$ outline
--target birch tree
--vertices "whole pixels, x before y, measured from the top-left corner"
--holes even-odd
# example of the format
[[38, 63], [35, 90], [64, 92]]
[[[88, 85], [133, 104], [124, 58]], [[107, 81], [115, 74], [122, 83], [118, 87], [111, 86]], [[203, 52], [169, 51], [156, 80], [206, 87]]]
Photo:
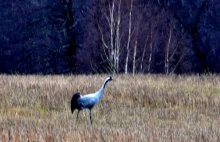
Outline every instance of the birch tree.
[[165, 48], [165, 62], [164, 69], [166, 74], [169, 74], [169, 64], [170, 60], [169, 62], [169, 56], [170, 48], [171, 44], [172, 32], [171, 26], [170, 26], [168, 35], [167, 44]]
[[150, 49], [149, 53], [148, 62], [147, 72], [150, 73], [152, 60], [153, 49], [152, 40], [152, 33], [153, 35], [152, 30], [152, 25], [150, 22], [150, 46], [149, 44]]
[[128, 72], [128, 61], [130, 53], [130, 47], [131, 35], [132, 21], [132, 12], [133, 4], [133, 0], [131, 0], [130, 3], [129, 19], [129, 21], [128, 25], [129, 23], [128, 30], [128, 37], [127, 41], [126, 50], [127, 54], [126, 52], [125, 66], [125, 74], [129, 73]]
[[114, 7], [116, 7], [116, 3], [115, 0], [113, 0], [111, 4], [109, 1], [108, 6], [108, 11], [104, 11], [104, 15], [106, 22], [107, 20], [107, 25], [110, 35], [110, 43], [108, 43], [107, 38], [102, 31], [107, 30], [102, 28], [100, 23], [98, 23], [99, 28], [99, 32], [101, 36], [101, 40], [102, 42], [105, 55], [105, 59], [106, 57], [109, 62], [109, 66], [110, 65], [109, 71], [113, 73], [118, 73], [119, 69], [120, 53], [120, 48], [121, 44], [120, 37], [121, 16], [121, 0], [119, 0], [119, 2], [117, 5], [117, 9]]
[[133, 55], [133, 70], [132, 68], [133, 76], [136, 72], [136, 63], [137, 49], [137, 42], [138, 44], [137, 39], [136, 37], [135, 41]]
[[177, 68], [183, 60], [188, 53], [189, 51], [189, 49], [185, 49], [187, 48], [182, 44], [185, 42], [183, 37], [184, 33], [180, 33], [180, 32], [175, 33], [174, 21], [173, 23], [172, 19], [168, 26], [168, 30], [167, 43], [165, 49], [164, 70], [166, 75], [167, 74], [174, 73]]

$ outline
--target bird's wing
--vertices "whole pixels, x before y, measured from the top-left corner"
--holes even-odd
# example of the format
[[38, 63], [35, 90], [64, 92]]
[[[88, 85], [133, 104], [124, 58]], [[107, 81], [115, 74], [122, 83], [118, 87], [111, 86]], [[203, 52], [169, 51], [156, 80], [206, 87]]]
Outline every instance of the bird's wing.
[[92, 95], [84, 95], [86, 96], [81, 96], [78, 101], [79, 101], [79, 102], [82, 106], [83, 108], [87, 108], [91, 109], [97, 102], [97, 97], [95, 97]]

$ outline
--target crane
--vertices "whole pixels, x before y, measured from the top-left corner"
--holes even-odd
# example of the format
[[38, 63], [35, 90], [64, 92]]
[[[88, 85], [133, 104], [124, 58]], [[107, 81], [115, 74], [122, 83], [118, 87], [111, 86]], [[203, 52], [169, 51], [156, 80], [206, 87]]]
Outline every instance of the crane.
[[112, 77], [110, 76], [106, 78], [103, 84], [99, 90], [95, 93], [84, 95], [82, 95], [78, 92], [73, 95], [71, 101], [71, 112], [73, 113], [76, 108], [78, 111], [76, 119], [76, 123], [77, 122], [78, 116], [80, 111], [84, 109], [89, 109], [90, 115], [90, 121], [92, 126], [92, 108], [99, 102], [102, 97], [103, 96], [105, 87], [108, 82], [112, 80]]

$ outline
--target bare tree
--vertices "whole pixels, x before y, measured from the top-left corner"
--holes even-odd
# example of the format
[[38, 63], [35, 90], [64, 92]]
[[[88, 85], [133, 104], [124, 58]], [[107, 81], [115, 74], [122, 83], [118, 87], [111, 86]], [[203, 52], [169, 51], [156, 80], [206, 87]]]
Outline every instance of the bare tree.
[[164, 69], [166, 74], [169, 74], [169, 61], [170, 63], [169, 59], [169, 55], [171, 43], [172, 33], [172, 29], [170, 25], [169, 27], [169, 31], [168, 35], [167, 44], [165, 48], [165, 62]]
[[132, 12], [133, 4], [133, 0], [131, 0], [130, 3], [129, 19], [129, 21], [128, 25], [129, 23], [128, 30], [128, 36], [126, 50], [127, 54], [126, 52], [125, 66], [125, 74], [129, 73], [128, 72], [128, 61], [130, 53], [130, 44], [131, 38], [132, 34], [131, 36], [132, 32], [131, 34], [132, 22]]
[[[161, 10], [160, 8], [151, 7], [153, 3], [152, 1], [146, 4], [147, 5], [142, 5], [142, 1], [135, 1], [131, 0], [127, 1], [123, 0], [107, 0], [101, 1], [97, 0], [99, 7], [97, 8], [98, 14], [93, 14], [92, 16], [96, 17], [95, 21], [97, 24], [96, 28], [99, 36], [97, 42], [100, 49], [99, 49], [101, 60], [98, 60], [100, 64], [108, 62], [102, 65], [105, 67], [104, 71], [115, 73], [123, 72], [126, 74], [130, 72], [134, 74], [141, 72], [145, 73], [148, 72], [164, 72], [169, 73], [176, 70], [181, 63], [181, 60], [175, 68], [175, 66], [181, 54], [179, 48], [175, 50], [177, 37], [173, 33], [177, 28], [175, 23], [166, 27], [164, 26], [167, 21], [172, 18], [169, 13], [165, 8]], [[92, 67], [97, 66], [97, 70], [99, 69], [99, 65], [97, 64]], [[156, 54], [159, 56], [152, 56]], [[95, 37], [91, 37], [90, 39]]]
[[173, 19], [172, 18], [168, 24], [167, 28], [168, 30], [166, 44], [164, 54], [165, 52], [164, 65], [164, 70], [165, 74], [167, 74], [174, 73], [187, 54], [189, 53], [189, 49], [186, 48], [184, 44], [184, 42], [187, 42], [184, 39], [184, 33], [178, 32], [175, 28], [178, 28], [176, 27], [175, 27], [175, 23]]
[[132, 68], [133, 76], [136, 72], [136, 63], [137, 49], [137, 39], [136, 37], [135, 41], [133, 55], [133, 70]]
[[120, 35], [121, 17], [121, 0], [119, 0], [119, 3], [117, 4], [117, 8], [115, 8], [116, 3], [115, 0], [112, 0], [112, 3], [109, 2], [108, 5], [108, 11], [104, 10], [104, 16], [108, 26], [107, 25], [110, 35], [110, 44], [107, 40], [108, 38], [109, 37], [105, 35], [103, 31], [106, 30], [101, 27], [101, 23], [98, 23], [99, 31], [99, 32], [101, 36], [101, 40], [103, 45], [105, 58], [109, 61], [110, 67], [108, 70], [113, 73], [118, 73], [119, 69], [120, 54], [120, 50], [121, 42]]
[[147, 72], [150, 73], [152, 61], [153, 48], [152, 41], [152, 33], [153, 35], [152, 30], [152, 25], [150, 22], [150, 46], [149, 44], [150, 48], [148, 60], [148, 65]]
[[121, 44], [120, 33], [121, 19], [121, 0], [119, 0], [118, 8], [117, 19], [116, 31], [115, 46], [116, 51], [115, 52], [115, 60], [116, 72], [119, 72], [119, 65], [120, 57], [119, 59], [120, 55], [120, 48]]
[[143, 51], [141, 55], [140, 65], [139, 69], [140, 67], [140, 72], [143, 72], [144, 70], [144, 66], [143, 68], [144, 64], [144, 59], [146, 55], [145, 56], [146, 52], [147, 45], [148, 39], [148, 35], [147, 37], [144, 44]]

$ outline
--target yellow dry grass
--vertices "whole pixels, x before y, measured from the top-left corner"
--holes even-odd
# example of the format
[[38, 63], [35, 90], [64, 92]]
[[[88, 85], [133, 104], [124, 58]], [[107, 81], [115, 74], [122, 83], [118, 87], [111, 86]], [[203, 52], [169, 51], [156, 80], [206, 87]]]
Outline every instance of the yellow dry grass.
[[89, 116], [89, 112], [85, 110], [80, 113], [77, 126], [75, 122], [76, 116], [76, 112], [72, 115], [70, 111], [70, 100], [73, 93], [78, 92], [85, 94], [97, 91], [102, 84], [107, 75], [93, 75], [67, 76], [13, 75], [0, 75], [0, 141], [4, 142], [13, 141], [43, 141], [50, 142], [55, 141], [59, 142], [64, 141], [121, 141], [146, 141], [151, 142], [178, 141], [220, 141], [220, 78], [218, 75], [196, 76], [179, 76], [173, 75], [169, 76], [157, 75], [114, 75], [113, 80], [107, 84], [104, 96], [98, 105], [93, 108], [93, 126], [90, 125]]

